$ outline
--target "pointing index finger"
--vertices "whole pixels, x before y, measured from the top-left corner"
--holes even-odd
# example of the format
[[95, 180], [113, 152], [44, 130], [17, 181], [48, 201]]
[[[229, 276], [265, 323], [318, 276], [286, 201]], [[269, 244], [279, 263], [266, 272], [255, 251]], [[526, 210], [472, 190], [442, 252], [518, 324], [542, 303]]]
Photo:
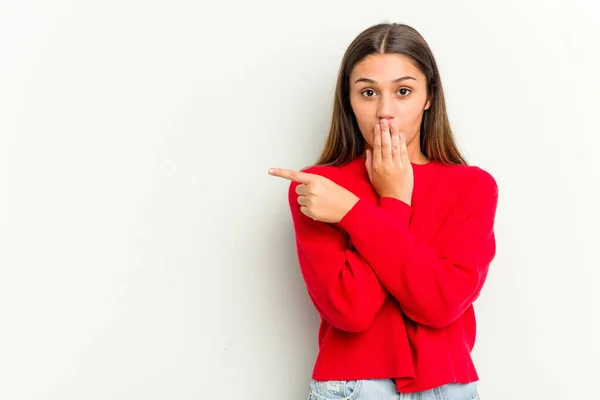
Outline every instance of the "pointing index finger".
[[306, 173], [299, 171], [292, 170], [279, 168], [270, 168], [268, 172], [270, 175], [280, 177], [292, 181], [307, 184], [311, 182], [315, 179], [315, 175], [313, 174]]

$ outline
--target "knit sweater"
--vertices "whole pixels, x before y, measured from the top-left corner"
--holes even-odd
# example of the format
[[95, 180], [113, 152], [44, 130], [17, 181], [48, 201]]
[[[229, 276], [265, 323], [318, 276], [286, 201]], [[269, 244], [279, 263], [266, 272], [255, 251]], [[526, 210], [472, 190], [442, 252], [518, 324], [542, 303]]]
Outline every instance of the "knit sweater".
[[321, 325], [318, 333], [319, 349], [312, 376], [315, 380], [395, 379], [397, 391], [406, 393], [428, 390], [451, 382], [468, 383], [479, 379], [471, 357], [476, 335], [476, 324], [473, 306], [481, 291], [496, 251], [494, 225], [498, 194], [497, 182], [487, 171], [475, 166], [447, 165], [432, 161], [426, 164], [413, 164], [414, 184], [411, 206], [397, 199], [378, 196], [370, 182], [364, 158], [360, 157], [342, 166], [313, 166], [302, 171], [325, 177], [354, 193], [360, 199], [339, 223], [330, 224], [314, 220], [301, 213], [295, 190], [298, 182], [290, 182], [289, 201], [296, 240], [298, 260], [308, 293], [321, 318]]

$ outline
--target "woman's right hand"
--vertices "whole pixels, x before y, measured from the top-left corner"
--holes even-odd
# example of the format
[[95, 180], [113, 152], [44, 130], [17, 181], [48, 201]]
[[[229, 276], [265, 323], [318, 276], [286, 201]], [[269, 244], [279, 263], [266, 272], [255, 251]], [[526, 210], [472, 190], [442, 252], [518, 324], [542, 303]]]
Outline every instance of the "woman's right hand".
[[409, 158], [404, 135], [398, 131], [397, 123], [392, 120], [390, 124], [385, 118], [380, 123], [375, 126], [374, 133], [374, 143], [373, 150], [366, 150], [366, 168], [371, 182], [380, 197], [392, 197], [411, 205], [411, 201], [414, 184], [414, 179], [412, 167]]
[[296, 186], [297, 201], [300, 206], [301, 212], [314, 220], [329, 223], [338, 223], [354, 206], [358, 202], [359, 198], [347, 189], [320, 175], [307, 173], [299, 171], [277, 168], [272, 168], [268, 170], [270, 175], [283, 178], [300, 184]]

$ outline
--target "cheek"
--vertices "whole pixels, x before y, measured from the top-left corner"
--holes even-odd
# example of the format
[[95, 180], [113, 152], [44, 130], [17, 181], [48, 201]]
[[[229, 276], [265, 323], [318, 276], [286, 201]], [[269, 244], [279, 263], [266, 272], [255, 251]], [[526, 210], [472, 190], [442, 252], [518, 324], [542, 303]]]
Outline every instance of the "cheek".
[[423, 111], [423, 107], [419, 102], [415, 101], [416, 102], [406, 102], [403, 107], [399, 107], [400, 119], [401, 119], [409, 123], [416, 121], [420, 118], [420, 116]]
[[405, 128], [407, 132], [407, 141], [410, 143], [415, 139], [419, 132], [422, 121], [423, 111], [422, 107], [419, 105], [415, 107], [411, 107], [406, 116], [405, 124]]
[[[365, 113], [355, 113], [355, 116], [358, 124], [361, 129], [361, 131], [369, 125], [372, 125], [372, 118], [369, 114]], [[364, 131], [363, 134], [365, 133]]]
[[415, 105], [411, 104], [410, 106], [403, 110], [403, 112], [399, 119], [404, 127], [407, 129], [414, 130], [420, 127], [420, 125], [422, 118], [423, 110], [420, 104]]
[[362, 135], [365, 140], [369, 145], [369, 146], [373, 146], [374, 131], [374, 127], [377, 122], [373, 117], [366, 115], [361, 119], [357, 118], [358, 125]]
[[360, 130], [365, 140], [370, 144], [372, 143], [373, 128], [376, 123], [376, 118], [371, 110], [368, 109], [365, 105], [357, 106], [353, 106], [353, 112]]

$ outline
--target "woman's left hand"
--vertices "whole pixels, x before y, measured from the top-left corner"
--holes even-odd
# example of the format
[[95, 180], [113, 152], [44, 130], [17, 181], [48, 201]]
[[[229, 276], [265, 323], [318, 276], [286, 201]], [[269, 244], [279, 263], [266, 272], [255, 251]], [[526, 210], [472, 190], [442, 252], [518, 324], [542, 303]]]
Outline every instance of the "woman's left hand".
[[319, 175], [284, 169], [276, 168], [271, 168], [268, 174], [300, 183], [296, 188], [296, 192], [298, 196], [297, 202], [300, 204], [302, 213], [315, 220], [330, 223], [338, 223], [353, 207], [358, 202], [359, 198], [351, 192], [335, 183], [329, 179]]
[[384, 119], [381, 123], [376, 125], [374, 131], [374, 141], [373, 150], [366, 149], [366, 168], [372, 184], [380, 197], [392, 197], [411, 205], [412, 194], [414, 185], [414, 179], [412, 167], [409, 158], [404, 135], [398, 131], [397, 125], [394, 121], [390, 122]]

